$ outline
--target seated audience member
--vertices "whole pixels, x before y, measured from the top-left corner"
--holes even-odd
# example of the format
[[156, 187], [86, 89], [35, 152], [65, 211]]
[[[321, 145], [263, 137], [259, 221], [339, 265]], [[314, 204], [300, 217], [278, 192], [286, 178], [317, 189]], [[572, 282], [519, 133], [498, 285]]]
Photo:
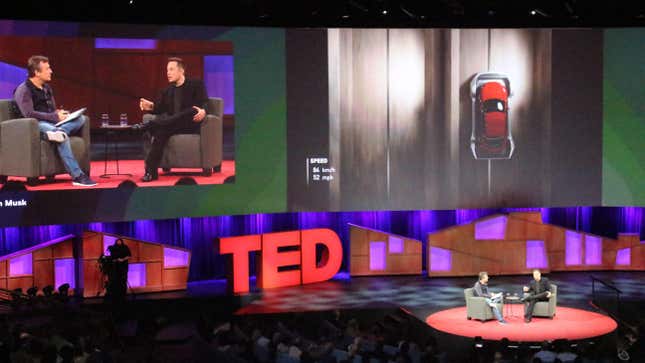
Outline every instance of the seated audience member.
[[557, 355], [551, 348], [551, 344], [547, 341], [542, 342], [542, 346], [541, 350], [536, 353], [533, 357], [534, 359], [537, 358], [543, 363], [554, 363], [555, 359], [556, 359]]
[[571, 351], [571, 347], [567, 345], [566, 341], [562, 340], [557, 340], [559, 341], [554, 342], [555, 348], [557, 355], [557, 359], [564, 363], [572, 363], [577, 359], [577, 354]]

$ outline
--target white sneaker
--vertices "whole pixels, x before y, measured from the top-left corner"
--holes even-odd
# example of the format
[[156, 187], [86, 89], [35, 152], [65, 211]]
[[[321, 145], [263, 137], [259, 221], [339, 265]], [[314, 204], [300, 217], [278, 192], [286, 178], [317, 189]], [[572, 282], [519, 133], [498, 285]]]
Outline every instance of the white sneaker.
[[67, 136], [65, 132], [61, 131], [47, 131], [46, 134], [49, 141], [60, 143], [64, 142], [67, 138]]

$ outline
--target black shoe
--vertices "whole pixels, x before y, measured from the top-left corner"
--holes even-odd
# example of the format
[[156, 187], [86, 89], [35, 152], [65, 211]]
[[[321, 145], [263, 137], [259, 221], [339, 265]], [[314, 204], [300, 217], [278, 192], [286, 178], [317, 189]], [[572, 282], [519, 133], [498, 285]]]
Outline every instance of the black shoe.
[[132, 129], [134, 130], [141, 131], [146, 131], [151, 128], [153, 124], [149, 121], [145, 121], [137, 124], [132, 125]]
[[155, 173], [146, 172], [142, 178], [141, 179], [142, 182], [148, 182], [156, 180], [158, 180], [158, 175], [159, 174]]
[[84, 174], [82, 174], [78, 177], [73, 179], [73, 182], [72, 182], [74, 186], [79, 186], [88, 187], [95, 186], [98, 184], [97, 183]]
[[530, 323], [531, 321], [531, 319], [527, 318], [525, 318], [524, 321], [526, 323]]

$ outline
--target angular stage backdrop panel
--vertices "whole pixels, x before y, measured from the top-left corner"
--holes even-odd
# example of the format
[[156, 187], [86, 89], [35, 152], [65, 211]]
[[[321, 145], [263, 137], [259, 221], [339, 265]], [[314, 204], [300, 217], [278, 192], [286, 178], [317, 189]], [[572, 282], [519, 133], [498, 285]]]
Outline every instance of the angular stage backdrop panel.
[[104, 279], [99, 267], [98, 258], [119, 238], [123, 238], [124, 242], [129, 248], [132, 255], [129, 261], [128, 282], [129, 291], [136, 293], [143, 292], [154, 292], [186, 289], [191, 256], [191, 251], [183, 248], [167, 246], [159, 243], [147, 242], [135, 239], [102, 232], [84, 232], [82, 239], [82, 267], [84, 288], [83, 297], [92, 297], [105, 294]]
[[10, 290], [21, 289], [23, 293], [35, 286], [39, 291], [46, 286], [58, 287], [66, 283], [70, 285], [71, 294], [76, 286], [76, 271], [73, 253], [73, 235], [66, 235], [61, 237], [0, 257], [0, 288]]
[[350, 276], [398, 275], [409, 274], [422, 274], [422, 243], [417, 240], [349, 223], [350, 231]]
[[640, 242], [638, 234], [628, 233], [619, 233], [617, 239], [603, 237], [550, 224], [543, 223], [541, 214], [537, 212], [519, 212], [505, 215], [501, 214], [492, 215], [469, 223], [451, 227], [428, 234], [428, 276], [472, 276], [483, 270], [495, 275], [514, 274], [529, 274], [534, 267], [545, 271], [633, 270], [642, 270], [645, 266], [645, 245]]

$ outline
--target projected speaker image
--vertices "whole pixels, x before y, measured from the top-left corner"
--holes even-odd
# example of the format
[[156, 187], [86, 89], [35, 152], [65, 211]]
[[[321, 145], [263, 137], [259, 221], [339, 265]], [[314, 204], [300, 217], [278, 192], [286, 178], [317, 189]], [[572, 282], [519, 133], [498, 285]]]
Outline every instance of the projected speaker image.
[[[489, 206], [561, 206], [572, 202], [597, 205], [601, 202], [602, 121], [602, 31], [588, 30], [526, 29], [341, 29], [288, 31], [288, 67], [292, 76], [289, 82], [289, 129], [309, 142], [289, 138], [289, 206], [293, 209], [367, 210], [371, 209], [478, 208]], [[304, 53], [327, 60], [296, 65], [297, 57]], [[304, 162], [324, 158], [325, 163], [315, 170]], [[587, 54], [583, 65], [575, 54]]]
[[0, 57], [0, 120], [2, 140], [0, 144], [0, 175], [3, 182], [21, 183], [30, 191], [73, 189], [80, 187], [115, 188], [127, 179], [141, 187], [176, 185], [183, 178], [191, 178], [194, 185], [222, 184], [235, 175], [234, 143], [232, 129], [224, 127], [225, 121], [231, 126], [234, 116], [233, 42], [218, 41], [111, 38], [0, 36], [0, 43], [6, 51]]
[[189, 26], [184, 28], [165, 25], [147, 27], [140, 24], [107, 24], [0, 20], [0, 183], [0, 226], [147, 219], [246, 213], [250, 211], [286, 211], [286, 113], [284, 28], [260, 29], [240, 27]]

